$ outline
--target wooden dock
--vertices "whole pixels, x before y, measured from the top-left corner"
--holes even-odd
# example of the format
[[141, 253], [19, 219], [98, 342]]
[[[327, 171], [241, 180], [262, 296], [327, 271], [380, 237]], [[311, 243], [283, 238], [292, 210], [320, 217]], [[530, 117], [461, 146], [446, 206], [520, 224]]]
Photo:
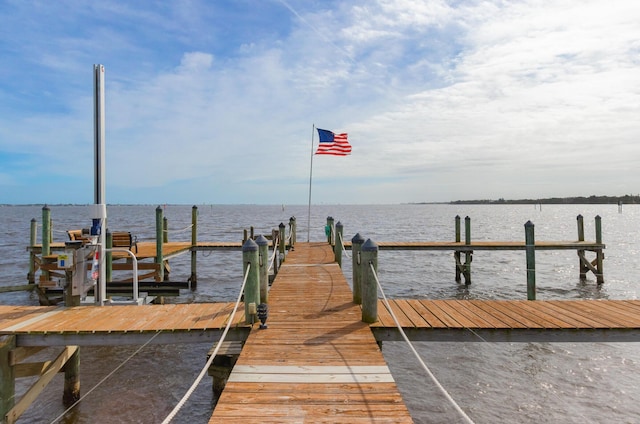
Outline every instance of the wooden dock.
[[268, 329], [253, 328], [216, 406], [210, 422], [241, 423], [292, 422], [412, 422], [409, 414], [368, 324], [361, 322], [361, 309], [352, 302], [352, 293], [341, 270], [335, 262], [331, 246], [325, 243], [306, 243], [298, 245], [287, 257], [270, 291]]
[[[412, 422], [377, 342], [400, 340], [399, 332], [385, 303], [378, 301], [378, 320], [372, 324], [362, 323], [362, 309], [352, 301], [352, 293], [328, 243], [317, 243], [299, 243], [288, 255], [269, 293], [268, 329], [260, 330], [258, 324], [246, 325], [242, 304], [226, 340], [244, 342], [244, 346], [211, 418], [211, 422]], [[577, 300], [555, 301], [493, 300], [437, 300], [397, 299], [390, 302], [390, 306], [410, 340], [428, 341], [523, 342], [640, 342], [640, 300]], [[163, 343], [217, 342], [233, 308], [231, 303], [172, 304], [168, 305], [49, 307], [1, 305], [0, 310], [0, 346], [3, 370], [15, 377], [50, 373], [49, 368], [22, 362], [33, 347], [65, 346], [66, 351], [75, 346]], [[2, 398], [13, 385], [5, 381], [2, 387]]]

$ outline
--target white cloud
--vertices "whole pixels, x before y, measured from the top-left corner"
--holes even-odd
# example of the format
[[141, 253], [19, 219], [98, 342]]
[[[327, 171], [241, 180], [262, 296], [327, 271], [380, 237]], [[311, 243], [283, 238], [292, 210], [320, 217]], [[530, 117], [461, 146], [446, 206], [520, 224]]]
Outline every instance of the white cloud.
[[[271, 188], [260, 187], [260, 181], [277, 182], [289, 198], [285, 203], [305, 202], [312, 124], [349, 133], [355, 151], [350, 158], [318, 158], [313, 174], [320, 185], [339, 174], [345, 202], [380, 202], [593, 194], [581, 192], [579, 182], [590, 188], [622, 190], [640, 182], [632, 162], [638, 155], [640, 81], [640, 5], [626, 1], [522, 1], [518, 2], [381, 0], [336, 4], [334, 9], [297, 9], [291, 16], [292, 26], [263, 36], [265, 28], [248, 25], [233, 43], [219, 44], [223, 35], [207, 22], [215, 14], [203, 5], [177, 13], [172, 6], [158, 10], [107, 3], [103, 12], [135, 25], [136, 32], [129, 26], [105, 25], [100, 34], [112, 34], [112, 44], [107, 51], [107, 101], [108, 185], [118, 192], [175, 190], [176, 197], [193, 186], [193, 200], [217, 200], [225, 189], [249, 202]], [[67, 175], [83, 175], [91, 164], [73, 165], [93, 152], [90, 68], [92, 50], [99, 49], [98, 38], [54, 35], [51, 39], [66, 40], [59, 49], [38, 49], [48, 68], [65, 75], [64, 111], [26, 114], [11, 120], [1, 118], [0, 138], [13, 133], [20, 144], [0, 142], [0, 148], [23, 152], [46, 149], [55, 140], [60, 147], [45, 154], [50, 166]], [[28, 43], [35, 52], [40, 44], [35, 37]], [[156, 35], [163, 38], [159, 46], [150, 42]]]

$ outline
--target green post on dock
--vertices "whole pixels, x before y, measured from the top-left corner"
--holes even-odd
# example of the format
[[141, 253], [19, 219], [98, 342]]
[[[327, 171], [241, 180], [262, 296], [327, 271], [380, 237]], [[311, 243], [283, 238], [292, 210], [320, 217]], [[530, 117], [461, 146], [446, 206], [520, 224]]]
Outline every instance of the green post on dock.
[[31, 246], [29, 257], [29, 261], [28, 284], [35, 284], [35, 254], [33, 250], [37, 242], [37, 222], [35, 218], [32, 218], [30, 228], [30, 248]]
[[536, 292], [535, 269], [535, 248], [534, 225], [530, 220], [525, 225], [525, 240], [526, 252], [527, 286], [527, 300], [536, 300]]
[[362, 246], [361, 251], [362, 283], [362, 321], [368, 323], [373, 323], [377, 321], [378, 288], [376, 278], [378, 263], [378, 245], [369, 238]]
[[[51, 231], [51, 212], [49, 207], [45, 205], [42, 209], [42, 244], [41, 255], [44, 264], [44, 257], [50, 255]], [[49, 278], [49, 271], [43, 271], [43, 274], [48, 281]]]
[[7, 413], [15, 406], [15, 375], [14, 366], [10, 362], [10, 352], [14, 351], [16, 347], [16, 336], [10, 335], [0, 336], [0, 416], [3, 423]]
[[268, 248], [269, 242], [263, 235], [259, 235], [255, 241], [258, 246], [259, 264], [259, 288], [260, 294], [258, 303], [268, 303], [268, 286], [269, 280], [268, 276], [269, 266], [269, 252]]
[[343, 241], [342, 236], [343, 238], [343, 224], [339, 221], [335, 225], [336, 233], [336, 238], [334, 248], [334, 256], [337, 263], [342, 269], [342, 261]]
[[325, 233], [327, 237], [327, 240], [329, 244], [333, 245], [333, 240], [334, 222], [334, 218], [330, 216], [328, 217], [327, 218], [327, 222], [325, 228]]
[[191, 290], [195, 290], [197, 287], [197, 253], [196, 249], [197, 245], [197, 227], [198, 209], [195, 204], [192, 208], [192, 215], [191, 238], [191, 243], [192, 247], [191, 252], [191, 265], [190, 286]]
[[247, 268], [249, 269], [244, 291], [245, 321], [248, 325], [257, 322], [257, 306], [260, 302], [259, 269], [259, 257], [258, 246], [255, 241], [249, 238], [242, 246], [243, 258], [243, 273], [247, 275]]
[[156, 209], [156, 259], [155, 263], [159, 265], [158, 270], [158, 281], [164, 281], [164, 271], [163, 248], [163, 210], [159, 205]]
[[361, 261], [361, 250], [362, 246], [365, 241], [363, 237], [358, 232], [352, 239], [352, 269], [353, 291], [353, 303], [360, 305], [362, 304], [362, 269], [360, 265]]

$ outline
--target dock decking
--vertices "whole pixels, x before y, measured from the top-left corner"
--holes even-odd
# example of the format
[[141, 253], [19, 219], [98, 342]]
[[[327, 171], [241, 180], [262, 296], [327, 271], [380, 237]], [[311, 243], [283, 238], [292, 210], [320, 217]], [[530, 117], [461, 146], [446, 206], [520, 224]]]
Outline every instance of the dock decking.
[[[352, 293], [328, 243], [299, 243], [288, 255], [270, 291], [268, 329], [245, 325], [242, 305], [227, 339], [245, 341], [244, 346], [211, 418], [211, 422], [382, 422], [412, 422], [376, 341], [401, 340], [389, 311], [382, 302], [378, 302], [378, 321], [372, 324], [361, 323], [361, 308], [352, 302]], [[597, 342], [640, 341], [640, 300], [573, 300], [551, 301], [491, 300], [432, 300], [400, 299], [391, 301], [391, 307], [410, 339], [429, 341], [523, 342], [540, 341], [565, 342]], [[0, 305], [0, 336], [15, 337], [15, 347], [44, 346], [144, 344], [153, 338], [153, 343], [216, 342], [229, 318], [233, 305], [228, 303], [166, 305], [50, 307]]]
[[289, 254], [270, 291], [268, 329], [253, 328], [216, 406], [210, 422], [353, 422], [413, 422], [409, 414], [368, 324], [361, 322], [361, 309], [352, 302], [352, 293], [341, 270], [335, 262], [331, 246], [325, 243], [306, 243], [299, 245]]

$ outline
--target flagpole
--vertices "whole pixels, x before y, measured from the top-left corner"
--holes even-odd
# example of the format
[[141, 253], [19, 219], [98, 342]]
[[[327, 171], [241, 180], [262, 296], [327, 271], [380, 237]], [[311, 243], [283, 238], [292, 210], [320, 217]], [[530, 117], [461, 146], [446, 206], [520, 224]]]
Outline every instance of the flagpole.
[[311, 150], [310, 169], [309, 188], [308, 211], [308, 215], [307, 242], [311, 241], [310, 240], [311, 213], [311, 195], [312, 181], [313, 161], [314, 151], [313, 153], [314, 138], [315, 128], [315, 124], [313, 124], [312, 127]]

